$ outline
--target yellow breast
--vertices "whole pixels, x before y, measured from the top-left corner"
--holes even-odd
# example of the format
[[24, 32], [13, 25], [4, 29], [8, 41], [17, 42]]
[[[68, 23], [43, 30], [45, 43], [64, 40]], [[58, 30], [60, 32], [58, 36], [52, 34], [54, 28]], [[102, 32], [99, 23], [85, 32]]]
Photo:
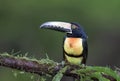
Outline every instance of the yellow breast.
[[75, 58], [77, 57], [72, 57], [65, 55], [67, 62], [78, 65], [81, 64], [81, 63], [83, 59], [83, 57], [79, 57]]
[[78, 55], [82, 54], [83, 48], [82, 43], [82, 39], [80, 38], [73, 38], [69, 37], [71, 38], [66, 38], [64, 42], [64, 49], [67, 54]]

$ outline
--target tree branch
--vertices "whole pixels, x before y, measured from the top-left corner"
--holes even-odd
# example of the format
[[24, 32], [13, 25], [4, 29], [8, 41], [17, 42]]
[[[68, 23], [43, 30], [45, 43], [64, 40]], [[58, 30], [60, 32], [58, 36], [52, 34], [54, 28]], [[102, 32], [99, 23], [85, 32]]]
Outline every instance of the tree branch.
[[[57, 72], [55, 71], [60, 69], [55, 67], [57, 66], [58, 67], [56, 62], [50, 61], [52, 60], [47, 59], [44, 61], [45, 60], [43, 59], [39, 60], [39, 61], [35, 59], [30, 59], [26, 57], [18, 57], [20, 56], [15, 57], [6, 53], [7, 54], [1, 54], [0, 57], [0, 65], [5, 67], [9, 67], [10, 68], [19, 70], [27, 72], [34, 73], [40, 75], [48, 74], [53, 75], [54, 72]], [[45, 62], [47, 60], [49, 61], [47, 62]]]
[[[76, 65], [66, 64], [63, 66], [63, 64], [55, 62], [49, 59], [48, 58], [39, 60], [35, 59], [30, 59], [25, 56], [22, 57], [9, 55], [8, 53], [3, 53], [5, 54], [0, 54], [0, 66], [2, 66], [10, 68], [19, 70], [23, 71], [37, 74], [42, 76], [43, 75], [51, 75], [56, 77], [62, 74], [63, 75], [64, 73], [64, 75], [73, 77], [79, 79], [77, 78], [82, 79], [83, 77], [84, 81], [85, 81], [89, 79], [93, 80], [94, 81], [100, 81], [98, 80], [102, 81], [106, 80], [115, 81], [120, 81], [120, 77], [117, 73], [117, 72], [114, 71], [109, 68], [105, 67], [91, 66], [83, 66], [79, 65], [81, 66]], [[66, 66], [67, 66], [67, 69], [63, 71], [62, 69]], [[57, 76], [54, 75], [58, 74], [57, 75]]]

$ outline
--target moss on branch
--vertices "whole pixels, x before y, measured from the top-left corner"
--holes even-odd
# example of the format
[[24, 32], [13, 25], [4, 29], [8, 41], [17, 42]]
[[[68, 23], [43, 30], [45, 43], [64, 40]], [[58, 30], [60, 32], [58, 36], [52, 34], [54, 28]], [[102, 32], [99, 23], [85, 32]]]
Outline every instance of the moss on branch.
[[120, 75], [115, 71], [114, 71], [111, 69], [107, 67], [93, 66], [87, 66], [79, 65], [79, 66], [68, 64], [64, 64], [55, 62], [47, 58], [45, 59], [41, 59], [39, 60], [35, 59], [31, 59], [25, 56], [22, 57], [18, 56], [14, 56], [7, 53], [2, 53], [4, 54], [0, 54], [0, 66], [8, 67], [9, 68], [16, 69], [22, 71], [33, 73], [37, 74], [41, 76], [45, 75], [49, 75], [54, 76], [53, 81], [60, 81], [63, 76], [63, 75], [68, 76], [75, 78], [80, 81], [120, 81]]

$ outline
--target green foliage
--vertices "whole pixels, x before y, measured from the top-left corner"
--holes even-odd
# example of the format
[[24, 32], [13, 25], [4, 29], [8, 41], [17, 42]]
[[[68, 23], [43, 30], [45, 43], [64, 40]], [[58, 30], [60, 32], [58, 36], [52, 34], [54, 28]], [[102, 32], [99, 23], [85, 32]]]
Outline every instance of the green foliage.
[[[10, 55], [7, 53], [4, 53], [0, 54], [1, 56], [6, 57], [10, 57], [20, 59], [24, 59], [30, 61], [34, 61], [36, 62], [50, 65], [52, 67], [47, 68], [49, 69], [47, 70], [53, 74], [52, 72], [54, 72], [50, 69], [56, 66], [60, 69], [56, 74], [57, 75], [52, 76], [54, 75], [49, 75], [47, 74], [43, 76], [40, 76], [40, 81], [45, 81], [47, 80], [47, 76], [48, 77], [54, 76], [53, 77], [52, 81], [60, 81], [66, 72], [66, 71], [70, 73], [68, 74], [71, 74], [79, 76], [79, 78], [76, 78], [76, 81], [93, 81], [93, 79], [96, 79], [100, 81], [109, 81], [110, 77], [118, 81], [120, 81], [120, 75], [115, 71], [108, 67], [93, 66], [89, 66], [79, 65], [80, 66], [65, 64], [63, 66], [63, 63], [59, 63], [55, 62], [52, 60], [51, 61], [47, 55], [47, 58], [45, 59], [38, 60], [34, 58], [32, 59], [31, 59], [27, 57], [26, 56], [26, 55], [21, 57], [20, 55], [14, 56]], [[18, 77], [18, 74], [21, 74], [22, 75], [26, 73], [23, 71], [13, 71], [13, 75], [16, 77]], [[34, 79], [34, 78], [33, 74], [30, 78], [33, 79]], [[60, 64], [60, 66], [57, 66], [58, 65]]]
[[46, 78], [43, 76], [42, 76], [37, 80], [40, 81], [46, 81]]
[[86, 81], [89, 80], [90, 81], [91, 80], [92, 81], [92, 78], [95, 78], [99, 80], [100, 81], [108, 81], [110, 80], [105, 77], [102, 75], [106, 75], [111, 77], [117, 80], [118, 81], [120, 81], [120, 75], [117, 75], [119, 74], [115, 71], [114, 71], [108, 67], [92, 66], [87, 66], [84, 68], [82, 68], [74, 71], [73, 73], [76, 73], [81, 76], [82, 80], [82, 81]]
[[[79, 81], [97, 81], [95, 80], [104, 81], [109, 81], [112, 79], [110, 78], [117, 80], [115, 81], [120, 81], [120, 76], [117, 72], [112, 70], [111, 68], [107, 67], [93, 66], [87, 66], [83, 67], [83, 65], [81, 68], [81, 65], [79, 69], [76, 69], [74, 70], [70, 73], [76, 74], [81, 77], [77, 79], [77, 78], [74, 80]], [[52, 81], [60, 81], [63, 76], [63, 75], [68, 68], [69, 67], [66, 67], [62, 69], [54, 76]], [[107, 77], [104, 76], [105, 74], [106, 76]]]
[[52, 81], [60, 81], [62, 79], [63, 75], [63, 73], [65, 73], [67, 69], [67, 66], [63, 68], [53, 77]]

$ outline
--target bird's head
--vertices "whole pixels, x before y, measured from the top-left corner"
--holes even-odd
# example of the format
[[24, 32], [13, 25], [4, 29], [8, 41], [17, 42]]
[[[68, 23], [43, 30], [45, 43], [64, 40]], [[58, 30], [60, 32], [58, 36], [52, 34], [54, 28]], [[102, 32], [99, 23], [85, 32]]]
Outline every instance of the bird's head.
[[52, 21], [50, 22], [46, 22], [41, 25], [40, 28], [43, 28], [50, 29], [62, 32], [66, 32], [68, 37], [78, 37], [85, 38], [86, 40], [87, 36], [83, 29], [78, 23], [75, 23], [71, 22], [73, 23], [63, 22], [56, 21]]

